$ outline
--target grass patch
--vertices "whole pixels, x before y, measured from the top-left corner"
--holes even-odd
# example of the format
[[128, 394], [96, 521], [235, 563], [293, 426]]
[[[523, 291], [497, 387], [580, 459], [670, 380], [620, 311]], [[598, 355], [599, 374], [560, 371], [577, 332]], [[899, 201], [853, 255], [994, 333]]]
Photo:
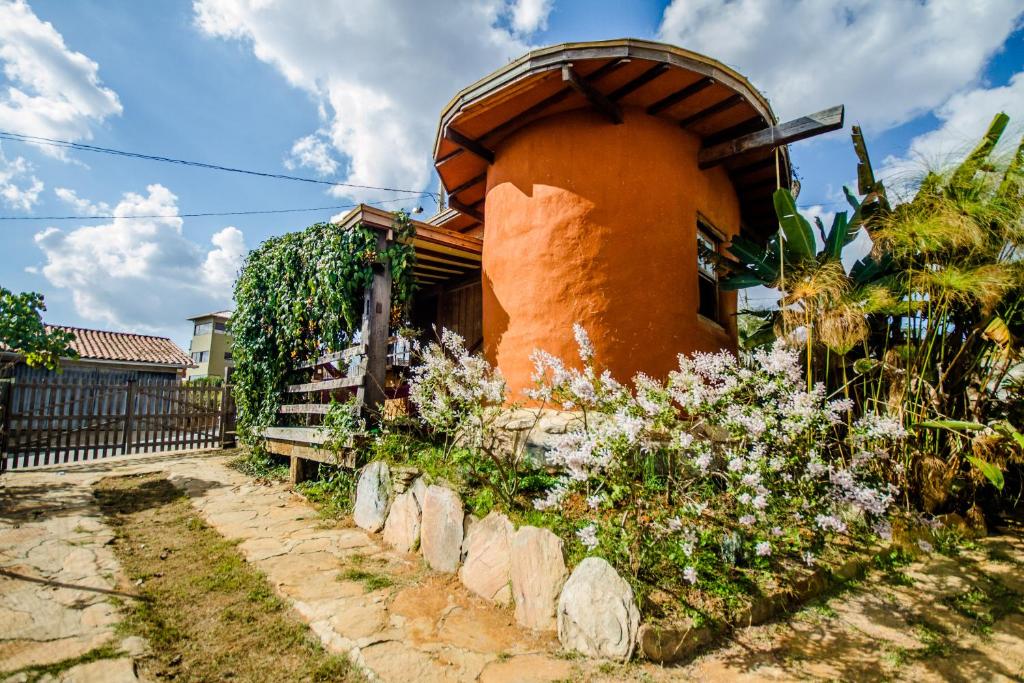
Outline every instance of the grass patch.
[[239, 455], [228, 462], [229, 466], [253, 478], [271, 481], [283, 481], [288, 479], [290, 475], [290, 466], [271, 455], [257, 450], [242, 450]]
[[986, 576], [969, 589], [961, 593], [943, 598], [942, 602], [959, 614], [972, 622], [972, 628], [977, 632], [984, 635], [990, 634], [993, 625], [1007, 615], [1024, 612], [1024, 601], [1021, 594], [1009, 588], [996, 579]]
[[140, 599], [124, 601], [126, 617], [119, 630], [147, 638], [155, 655], [140, 662], [144, 674], [152, 680], [203, 681], [230, 679], [234, 681], [362, 681], [362, 676], [346, 658], [328, 654], [272, 590], [265, 576], [243, 560], [234, 543], [228, 541], [198, 518], [187, 499], [162, 477], [151, 476], [107, 478], [98, 484], [94, 494], [116, 535], [113, 549]]
[[389, 576], [361, 568], [349, 568], [338, 575], [339, 580], [353, 581], [362, 583], [367, 592], [390, 587], [394, 585], [394, 580]]
[[4, 680], [18, 680], [27, 683], [35, 683], [43, 679], [55, 679], [65, 672], [74, 667], [102, 660], [124, 657], [126, 655], [112, 644], [105, 644], [78, 656], [47, 664], [29, 666], [4, 674]]
[[915, 559], [911, 554], [902, 549], [898, 548], [878, 555], [873, 560], [875, 567], [883, 572], [888, 583], [901, 586], [914, 586], [914, 580], [901, 570]]

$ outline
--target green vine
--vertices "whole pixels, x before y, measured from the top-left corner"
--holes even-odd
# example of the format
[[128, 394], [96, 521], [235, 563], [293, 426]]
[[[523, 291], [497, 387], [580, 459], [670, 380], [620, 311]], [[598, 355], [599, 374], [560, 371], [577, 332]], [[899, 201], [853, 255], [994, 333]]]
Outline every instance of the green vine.
[[394, 215], [393, 238], [382, 253], [378, 253], [378, 232], [361, 224], [347, 230], [334, 223], [317, 223], [304, 230], [270, 238], [248, 255], [234, 287], [236, 307], [230, 324], [235, 362], [234, 379], [240, 437], [247, 443], [256, 446], [255, 432], [275, 421], [285, 385], [304, 380], [296, 367], [311, 358], [348, 347], [360, 326], [366, 287], [372, 282], [375, 264], [383, 264], [392, 270], [392, 321], [396, 326], [405, 320], [413, 291], [414, 249], [411, 242], [415, 230], [407, 214], [399, 212]]

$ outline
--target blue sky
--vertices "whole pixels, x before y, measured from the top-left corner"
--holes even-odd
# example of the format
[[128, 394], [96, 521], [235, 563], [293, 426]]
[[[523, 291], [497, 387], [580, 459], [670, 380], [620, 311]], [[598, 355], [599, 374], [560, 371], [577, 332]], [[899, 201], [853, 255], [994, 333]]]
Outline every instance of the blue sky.
[[[841, 186], [855, 177], [848, 125], [863, 123], [877, 167], [897, 180], [964, 152], [999, 108], [1024, 122], [1024, 36], [1020, 2], [834, 2], [830, 0], [683, 0], [652, 2], [537, 0], [266, 2], [223, 0], [176, 2], [0, 0], [0, 130], [234, 166], [366, 184], [435, 190], [429, 150], [439, 110], [455, 91], [535, 45], [628, 36], [665, 40], [710, 55], [740, 70], [765, 92], [783, 119], [842, 103], [847, 105], [847, 130], [794, 146], [792, 154], [803, 183], [800, 204], [823, 216], [839, 208]], [[338, 210], [287, 215], [119, 220], [5, 221], [0, 283], [9, 289], [41, 291], [48, 301], [48, 322], [166, 334], [187, 345], [187, 315], [230, 306], [230, 278], [245, 250], [270, 237], [337, 214]], [[328, 192], [320, 187], [0, 140], [0, 215], [30, 217], [124, 213], [164, 214], [327, 206], [394, 198], [391, 192]], [[434, 209], [426, 198], [390, 204], [395, 207]]]

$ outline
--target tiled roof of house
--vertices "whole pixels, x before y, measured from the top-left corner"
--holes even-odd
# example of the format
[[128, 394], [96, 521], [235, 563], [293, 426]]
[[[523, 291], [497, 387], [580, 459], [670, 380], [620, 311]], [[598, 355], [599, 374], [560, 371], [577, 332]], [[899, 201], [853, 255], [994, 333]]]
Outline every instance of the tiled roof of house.
[[46, 325], [47, 329], [58, 329], [73, 333], [76, 339], [71, 345], [79, 354], [82, 360], [102, 360], [141, 363], [182, 367], [193, 367], [191, 359], [173, 342], [169, 338], [131, 333], [106, 331], [66, 326]]

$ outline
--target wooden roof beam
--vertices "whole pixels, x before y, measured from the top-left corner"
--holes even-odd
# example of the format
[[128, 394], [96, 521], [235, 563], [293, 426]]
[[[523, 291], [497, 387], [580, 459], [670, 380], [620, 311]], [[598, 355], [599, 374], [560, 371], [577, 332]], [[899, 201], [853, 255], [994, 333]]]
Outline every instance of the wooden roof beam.
[[465, 204], [450, 196], [449, 199], [449, 206], [454, 209], [482, 223], [484, 222], [484, 215], [477, 210], [475, 208]]
[[[496, 138], [516, 130], [526, 123], [530, 118], [559, 103], [576, 91], [570, 87], [564, 87], [500, 124], [486, 133], [483, 138]], [[628, 58], [612, 59], [587, 76], [583, 79], [591, 85], [630, 62]]]
[[793, 142], [842, 128], [844, 123], [844, 105], [839, 105], [753, 133], [700, 150], [698, 159], [700, 168], [706, 169], [733, 157], [755, 151], [775, 148]]
[[764, 129], [768, 126], [768, 123], [760, 113], [739, 123], [707, 136], [703, 138], [703, 147], [709, 147], [735, 138], [744, 135]]
[[743, 95], [735, 94], [719, 102], [683, 119], [678, 123], [681, 127], [686, 128], [694, 124], [730, 109], [744, 102]]
[[624, 97], [657, 78], [669, 69], [669, 64], [665, 63], [659, 63], [654, 66], [646, 70], [641, 74], [618, 88], [607, 96], [610, 101], [615, 102]]
[[575, 90], [586, 97], [593, 106], [606, 116], [615, 124], [622, 124], [622, 117], [618, 106], [611, 101], [587, 81], [583, 80], [569, 64], [563, 64], [562, 69], [562, 80]]
[[449, 126], [445, 128], [444, 137], [460, 147], [484, 160], [489, 164], [493, 164], [495, 156], [494, 152], [477, 141], [466, 136]]
[[715, 83], [714, 79], [710, 77], [703, 77], [695, 82], [659, 100], [651, 105], [647, 109], [647, 114], [652, 115], [656, 115], [665, 110], [697, 94]]
[[487, 174], [486, 171], [472, 178], [452, 189], [449, 193], [449, 195], [456, 195], [465, 190], [477, 185], [482, 182], [486, 181]]

